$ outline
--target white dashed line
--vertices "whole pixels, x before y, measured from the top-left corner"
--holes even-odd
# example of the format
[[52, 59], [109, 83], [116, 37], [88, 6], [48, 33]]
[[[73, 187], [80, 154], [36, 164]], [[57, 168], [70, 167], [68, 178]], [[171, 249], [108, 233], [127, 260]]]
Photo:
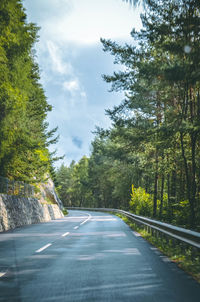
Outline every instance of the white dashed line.
[[69, 232], [64, 233], [66, 234], [62, 234], [62, 237], [64, 237], [70, 234]]
[[79, 226], [75, 226], [74, 228], [75, 230], [79, 228]]
[[4, 276], [6, 273], [7, 272], [0, 272], [0, 278]]
[[79, 224], [81, 225], [85, 224], [92, 216], [89, 214], [88, 213], [89, 216], [86, 220]]
[[39, 253], [47, 248], [53, 244], [50, 244], [52, 243], [48, 244], [41, 248], [36, 251], [36, 253]]

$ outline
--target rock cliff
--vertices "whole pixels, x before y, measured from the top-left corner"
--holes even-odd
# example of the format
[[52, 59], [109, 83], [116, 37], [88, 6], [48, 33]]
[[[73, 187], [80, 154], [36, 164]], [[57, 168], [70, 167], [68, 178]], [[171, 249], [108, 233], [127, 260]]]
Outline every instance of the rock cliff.
[[4, 231], [25, 225], [48, 221], [52, 219], [62, 218], [63, 214], [60, 208], [63, 205], [54, 204], [42, 203], [38, 200], [34, 198], [27, 198], [19, 196], [8, 195], [4, 194], [0, 194], [0, 232]]
[[42, 183], [39, 185], [39, 189], [40, 191], [38, 195], [38, 198], [40, 202], [44, 203], [49, 202], [53, 204], [57, 204], [61, 210], [62, 208], [63, 210], [63, 205], [61, 200], [59, 199], [57, 194], [55, 190], [55, 187], [53, 181], [49, 178], [46, 183]]

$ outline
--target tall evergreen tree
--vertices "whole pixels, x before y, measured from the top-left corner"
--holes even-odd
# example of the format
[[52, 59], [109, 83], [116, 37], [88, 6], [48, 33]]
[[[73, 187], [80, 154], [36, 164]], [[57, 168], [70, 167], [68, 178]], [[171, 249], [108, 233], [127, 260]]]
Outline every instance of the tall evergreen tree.
[[0, 66], [1, 70], [0, 77], [0, 174], [7, 177], [26, 181], [41, 180], [50, 168], [50, 155], [48, 150], [49, 140], [52, 140], [55, 131], [47, 131], [48, 126], [45, 121], [47, 114], [52, 108], [47, 102], [43, 89], [39, 81], [40, 80], [39, 69], [34, 59], [34, 54], [33, 47], [38, 38], [37, 33], [39, 28], [35, 25], [27, 22], [25, 12], [23, 8], [21, 0], [2, 0], [0, 3]]
[[[195, 223], [195, 212], [197, 209], [197, 177], [196, 168], [198, 164], [196, 155], [198, 146], [199, 132], [199, 113], [198, 109], [199, 95], [199, 90], [198, 86], [199, 80], [199, 55], [198, 51], [199, 43], [199, 1], [169, 1], [148, 1], [148, 8], [146, 13], [142, 18], [144, 29], [138, 33], [133, 30], [132, 35], [134, 39], [139, 43], [137, 47], [126, 46], [122, 47], [113, 42], [102, 40], [105, 51], [110, 51], [115, 57], [115, 63], [125, 64], [126, 68], [125, 72], [114, 73], [114, 76], [104, 76], [105, 81], [112, 83], [112, 89], [116, 91], [120, 89], [126, 91], [126, 99], [124, 103], [112, 111], [108, 112], [112, 119], [118, 124], [131, 125], [131, 120], [137, 120], [137, 124], [142, 119], [147, 123], [151, 122], [152, 124], [145, 136], [150, 138], [155, 148], [154, 154], [155, 158], [154, 203], [154, 217], [156, 214], [159, 173], [159, 161], [165, 157], [169, 158], [170, 150], [174, 145], [177, 156], [172, 155], [176, 164], [181, 151], [183, 164], [185, 168], [184, 175], [187, 186], [187, 196], [190, 206], [191, 220], [191, 225]], [[170, 186], [170, 179], [168, 174], [168, 194], [172, 196], [169, 199], [169, 208], [176, 191], [174, 186]], [[177, 164], [172, 166], [172, 177], [175, 182]], [[168, 148], [165, 142], [169, 143]]]

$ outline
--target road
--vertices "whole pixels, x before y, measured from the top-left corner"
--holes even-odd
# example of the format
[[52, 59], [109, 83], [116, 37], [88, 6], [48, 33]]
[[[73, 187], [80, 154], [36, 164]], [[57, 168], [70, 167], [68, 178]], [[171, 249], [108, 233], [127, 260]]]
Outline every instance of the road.
[[5, 232], [0, 235], [0, 301], [11, 302], [47, 302], [51, 301], [66, 302], [76, 302], [81, 301], [94, 302], [98, 301], [105, 302], [129, 302], [200, 302], [200, 285], [156, 249], [134, 232], [118, 217], [105, 213], [95, 212], [69, 211], [69, 215], [64, 218], [45, 223], [22, 227], [13, 231]]

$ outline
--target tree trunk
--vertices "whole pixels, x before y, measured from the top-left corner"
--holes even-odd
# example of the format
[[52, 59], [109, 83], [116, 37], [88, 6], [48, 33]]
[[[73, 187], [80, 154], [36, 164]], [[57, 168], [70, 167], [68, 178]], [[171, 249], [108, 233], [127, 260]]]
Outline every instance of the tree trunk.
[[156, 156], [155, 160], [156, 168], [154, 180], [154, 192], [153, 207], [153, 217], [156, 217], [157, 213], [157, 203], [158, 187], [158, 152], [156, 149]]
[[163, 206], [163, 201], [164, 187], [164, 182], [165, 178], [163, 173], [161, 183], [161, 198], [160, 196], [161, 200], [160, 209], [159, 218], [161, 219], [162, 218]]
[[169, 196], [170, 200], [170, 219], [174, 218], [173, 217], [173, 205], [175, 204], [176, 200], [176, 182], [177, 178], [176, 171], [174, 170], [172, 170], [171, 178], [170, 189], [170, 198]]
[[[195, 163], [193, 163], [194, 167], [193, 168], [194, 170], [192, 174], [192, 180], [190, 181], [188, 164], [187, 159], [185, 155], [185, 151], [183, 139], [183, 134], [181, 131], [180, 135], [181, 143], [182, 156], [184, 161], [184, 165], [186, 177], [187, 196], [189, 202], [190, 208], [190, 224], [192, 228], [195, 226], [196, 219], [195, 210], [195, 198], [196, 192], [195, 171]], [[196, 142], [193, 142], [192, 145], [192, 161], [196, 160], [195, 159], [195, 150]], [[194, 185], [191, 185], [191, 181], [194, 182]], [[195, 192], [195, 196], [194, 194]]]
[[190, 138], [191, 138], [192, 156], [192, 169], [191, 186], [191, 195], [190, 193], [191, 198], [190, 202], [191, 214], [191, 226], [195, 226], [196, 222], [195, 208], [196, 204], [196, 145], [197, 137], [196, 133], [192, 133]]
[[167, 186], [168, 202], [168, 211], [167, 215], [170, 222], [172, 218], [172, 212], [171, 199], [170, 184], [170, 175], [168, 172], [167, 179]]

